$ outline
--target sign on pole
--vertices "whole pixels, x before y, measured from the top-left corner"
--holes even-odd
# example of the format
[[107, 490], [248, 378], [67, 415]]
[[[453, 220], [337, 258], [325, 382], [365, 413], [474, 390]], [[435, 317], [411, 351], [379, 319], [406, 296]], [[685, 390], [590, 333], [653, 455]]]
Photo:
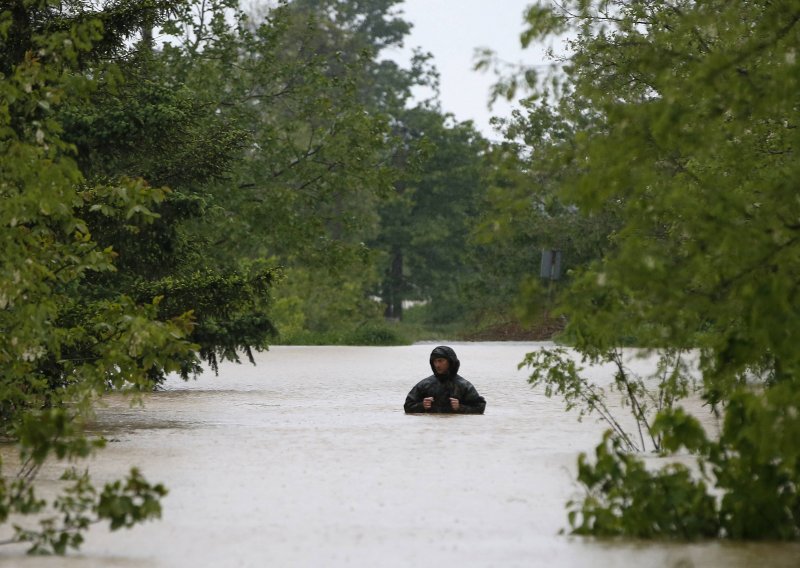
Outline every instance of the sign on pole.
[[559, 280], [561, 273], [561, 257], [562, 255], [560, 250], [550, 249], [552, 250], [542, 250], [541, 266], [540, 271], [540, 277], [549, 280]]

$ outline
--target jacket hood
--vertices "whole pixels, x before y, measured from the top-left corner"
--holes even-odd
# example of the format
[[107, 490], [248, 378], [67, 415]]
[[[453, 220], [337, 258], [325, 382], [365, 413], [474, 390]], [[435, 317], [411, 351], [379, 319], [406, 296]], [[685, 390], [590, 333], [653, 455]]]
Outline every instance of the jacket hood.
[[460, 362], [456, 355], [455, 351], [451, 348], [447, 346], [437, 346], [431, 353], [429, 362], [432, 370], [438, 378], [446, 378], [436, 373], [433, 363], [433, 359], [438, 358], [446, 358], [449, 362], [449, 368], [448, 377], [455, 377], [460, 367]]

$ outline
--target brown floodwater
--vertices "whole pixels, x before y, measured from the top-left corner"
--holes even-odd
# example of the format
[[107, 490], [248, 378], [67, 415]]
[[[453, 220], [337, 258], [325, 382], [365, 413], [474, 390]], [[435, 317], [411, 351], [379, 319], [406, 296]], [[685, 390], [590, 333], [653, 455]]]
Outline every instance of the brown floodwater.
[[[91, 530], [82, 549], [63, 558], [26, 557], [22, 545], [0, 547], [0, 566], [103, 568], [423, 566], [502, 567], [526, 566], [705, 567], [800, 566], [800, 545], [781, 543], [686, 543], [594, 539], [560, 534], [567, 527], [565, 502], [581, 493], [574, 481], [578, 453], [592, 451], [606, 426], [590, 418], [579, 423], [559, 399], [549, 399], [526, 383], [526, 371], [516, 369], [524, 354], [542, 346], [534, 343], [451, 343], [462, 362], [461, 372], [488, 401], [485, 416], [405, 415], [401, 406], [410, 387], [431, 372], [427, 360], [433, 344], [398, 347], [276, 347], [257, 355], [257, 364], [224, 364], [216, 377], [211, 372], [190, 383], [171, 378], [163, 391], [146, 395], [143, 407], [131, 407], [123, 398], [109, 397], [99, 412], [97, 428], [111, 441], [89, 464], [96, 482], [118, 477], [136, 464], [149, 480], [162, 482], [169, 487], [161, 520], [112, 533], [99, 526]], [[595, 368], [588, 371], [606, 384], [611, 377], [609, 368]], [[44, 486], [61, 471], [54, 466], [41, 471]], [[643, 371], [652, 363], [647, 360], [632, 360], [631, 365]]]

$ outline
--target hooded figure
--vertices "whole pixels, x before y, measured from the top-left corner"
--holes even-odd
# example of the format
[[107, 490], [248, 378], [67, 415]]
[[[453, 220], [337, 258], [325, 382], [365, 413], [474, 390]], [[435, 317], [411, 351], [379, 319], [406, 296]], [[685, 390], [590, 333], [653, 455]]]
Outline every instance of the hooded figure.
[[471, 383], [459, 375], [460, 362], [452, 348], [445, 346], [437, 346], [430, 355], [430, 365], [434, 374], [422, 380], [411, 389], [407, 396], [404, 406], [405, 413], [458, 413], [483, 414], [486, 402]]

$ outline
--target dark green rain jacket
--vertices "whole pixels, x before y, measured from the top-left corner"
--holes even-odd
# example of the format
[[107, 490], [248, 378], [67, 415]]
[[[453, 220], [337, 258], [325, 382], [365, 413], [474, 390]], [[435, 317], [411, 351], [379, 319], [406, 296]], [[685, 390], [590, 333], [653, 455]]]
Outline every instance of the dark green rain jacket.
[[[460, 363], [453, 349], [446, 346], [438, 346], [432, 352], [430, 358], [430, 364], [434, 374], [422, 380], [411, 389], [407, 396], [404, 406], [405, 413], [450, 413], [483, 414], [487, 403], [471, 383], [458, 374]], [[434, 358], [446, 358], [449, 362], [449, 370], [447, 375], [437, 375], [433, 363]], [[458, 398], [461, 408], [457, 411], [453, 411], [450, 405], [449, 397]], [[428, 411], [423, 408], [422, 399], [434, 396], [432, 407]]]

